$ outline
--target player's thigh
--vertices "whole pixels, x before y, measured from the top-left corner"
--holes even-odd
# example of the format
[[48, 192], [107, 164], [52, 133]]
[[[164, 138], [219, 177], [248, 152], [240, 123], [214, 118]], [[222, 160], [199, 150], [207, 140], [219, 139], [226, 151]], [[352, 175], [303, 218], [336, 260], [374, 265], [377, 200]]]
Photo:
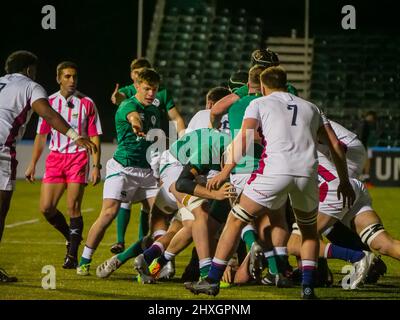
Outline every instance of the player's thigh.
[[50, 208], [54, 208], [56, 207], [66, 188], [66, 184], [64, 183], [42, 183], [41, 187], [40, 202], [40, 206], [42, 211]]
[[120, 200], [106, 198], [104, 199], [103, 199], [101, 212], [99, 218], [106, 224], [107, 224], [111, 223], [116, 216], [120, 207], [121, 202], [120, 201]]
[[153, 175], [152, 171], [148, 169], [136, 168], [135, 174], [128, 177], [132, 182], [138, 186], [138, 187], [134, 192], [130, 191], [130, 198], [132, 202], [142, 202], [143, 208], [150, 211], [154, 203], [155, 198], [159, 190], [159, 184], [157, 179]]
[[316, 175], [311, 177], [293, 177], [293, 182], [290, 188], [289, 195], [293, 209], [294, 209], [295, 213], [298, 212], [298, 214], [304, 213], [313, 212], [318, 208], [319, 202], [319, 198], [318, 181]]

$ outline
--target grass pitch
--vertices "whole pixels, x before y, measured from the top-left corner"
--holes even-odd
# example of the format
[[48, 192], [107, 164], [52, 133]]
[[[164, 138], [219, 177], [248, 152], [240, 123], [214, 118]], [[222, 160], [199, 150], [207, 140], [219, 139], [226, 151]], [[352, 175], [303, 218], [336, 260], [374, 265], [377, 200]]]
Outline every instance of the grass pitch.
[[[112, 255], [109, 250], [110, 246], [116, 239], [116, 227], [115, 222], [111, 225], [93, 258], [91, 275], [87, 277], [77, 276], [74, 270], [65, 270], [61, 268], [65, 252], [65, 244], [61, 235], [46, 222], [39, 212], [39, 201], [40, 183], [30, 184], [18, 180], [17, 186], [6, 222], [6, 227], [0, 247], [0, 266], [6, 269], [9, 273], [18, 277], [19, 282], [12, 284], [0, 284], [0, 300], [37, 299], [47, 300], [126, 299], [195, 299], [214, 300], [215, 298], [202, 295], [196, 296], [185, 290], [179, 279], [189, 258], [191, 246], [176, 258], [176, 278], [171, 281], [158, 283], [154, 285], [142, 285], [133, 281], [134, 271], [130, 260], [106, 280], [95, 277], [95, 267]], [[384, 257], [389, 272], [375, 285], [369, 285], [355, 291], [344, 291], [339, 283], [342, 276], [340, 272], [346, 262], [330, 259], [329, 264], [334, 274], [335, 284], [333, 288], [317, 288], [316, 293], [321, 299], [341, 299], [345, 300], [364, 299], [378, 300], [391, 299], [400, 299], [400, 262], [393, 259]], [[375, 209], [383, 220], [386, 230], [400, 240], [399, 198], [400, 188], [374, 188], [370, 190]], [[281, 289], [258, 285], [260, 286], [245, 286], [222, 289], [216, 299], [244, 299], [248, 300], [275, 299], [285, 300], [300, 299], [299, 288]], [[82, 206], [85, 226], [84, 237], [100, 211], [102, 199], [102, 185], [94, 187], [88, 185]], [[56, 274], [56, 290], [42, 289], [42, 278], [47, 275], [42, 272], [43, 266], [55, 266]], [[136, 239], [139, 207], [133, 206], [131, 221], [127, 231], [126, 242], [130, 243]], [[59, 209], [65, 213], [65, 197], [60, 200]]]

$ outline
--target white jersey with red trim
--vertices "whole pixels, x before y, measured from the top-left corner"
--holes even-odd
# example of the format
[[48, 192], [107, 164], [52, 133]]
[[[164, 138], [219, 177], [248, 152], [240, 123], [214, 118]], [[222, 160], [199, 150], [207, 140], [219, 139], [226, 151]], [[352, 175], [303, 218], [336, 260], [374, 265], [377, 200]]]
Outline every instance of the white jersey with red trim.
[[31, 105], [37, 100], [42, 98], [47, 99], [47, 94], [43, 87], [28, 77], [18, 73], [14, 73], [0, 77], [0, 148], [3, 152], [14, 148], [14, 153], [16, 141], [20, 139], [23, 135], [27, 124], [33, 112]]
[[277, 174], [308, 177], [315, 175], [318, 166], [316, 145], [317, 143], [317, 131], [321, 126], [329, 122], [315, 105], [305, 100], [286, 92], [275, 92], [270, 95], [258, 98], [252, 101], [246, 110], [244, 119], [255, 119], [259, 121], [259, 133], [263, 140], [264, 149], [260, 162], [259, 169], [255, 173], [267, 175], [272, 174]]
[[[86, 137], [96, 136], [102, 134], [102, 129], [98, 113], [94, 102], [88, 97], [78, 92], [66, 99], [59, 91], [49, 96], [49, 102], [53, 109], [58, 112], [79, 135]], [[39, 118], [37, 130], [37, 134], [47, 134], [51, 133], [51, 138], [49, 146], [50, 150], [62, 153], [72, 153], [85, 151], [85, 149], [76, 145], [70, 138], [60, 133], [51, 127], [43, 118]]]
[[356, 179], [352, 178], [348, 179], [351, 184], [356, 196], [353, 206], [349, 209], [347, 206], [343, 208], [343, 199], [338, 199], [337, 192], [340, 181], [336, 169], [331, 161], [322, 153], [318, 151], [318, 156], [319, 164], [318, 168], [319, 190], [319, 212], [342, 221], [346, 226], [350, 227], [351, 222], [356, 215], [366, 211], [372, 211], [372, 201], [368, 192], [363, 183]]
[[[357, 178], [361, 174], [367, 157], [367, 153], [362, 143], [358, 138], [357, 135], [336, 122], [329, 120], [330, 123], [334, 131], [344, 150], [345, 151], [348, 169], [348, 173], [350, 178]], [[318, 151], [324, 154], [328, 159], [326, 160], [332, 161], [332, 158], [328, 146], [322, 144], [318, 144]]]

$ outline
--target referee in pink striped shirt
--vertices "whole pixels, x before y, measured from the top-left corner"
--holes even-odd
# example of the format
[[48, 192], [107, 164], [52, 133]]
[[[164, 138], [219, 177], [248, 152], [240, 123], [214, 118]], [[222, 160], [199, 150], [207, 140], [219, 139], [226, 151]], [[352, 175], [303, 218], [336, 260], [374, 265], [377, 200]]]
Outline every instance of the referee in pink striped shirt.
[[[41, 188], [40, 209], [48, 222], [65, 237], [67, 245], [67, 253], [64, 260], [63, 269], [76, 269], [78, 249], [82, 239], [83, 221], [81, 214], [81, 205], [85, 187], [88, 183], [89, 173], [89, 153], [68, 137], [51, 128], [49, 124], [40, 117], [31, 161], [26, 171], [25, 175], [29, 181], [34, 181], [35, 168], [45, 146], [48, 134], [51, 134], [50, 147], [50, 152], [46, 160], [46, 166]], [[60, 86], [60, 90], [49, 97], [50, 104], [67, 122], [73, 128], [82, 136], [87, 137], [95, 144], [99, 152], [93, 153], [91, 174], [90, 179], [93, 185], [97, 185], [101, 178], [100, 173], [101, 167], [100, 160], [101, 152], [99, 136], [102, 132], [99, 116], [93, 100], [77, 91], [78, 73], [78, 68], [75, 63], [66, 61], [60, 63], [57, 67], [57, 81]], [[64, 215], [57, 209], [57, 205], [65, 190], [67, 190], [67, 213], [70, 218], [70, 225], [68, 225]]]

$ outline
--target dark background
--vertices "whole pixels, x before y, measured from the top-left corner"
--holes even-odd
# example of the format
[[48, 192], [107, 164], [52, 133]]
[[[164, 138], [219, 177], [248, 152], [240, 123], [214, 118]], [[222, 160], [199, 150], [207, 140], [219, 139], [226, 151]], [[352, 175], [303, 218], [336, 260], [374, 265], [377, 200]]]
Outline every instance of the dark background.
[[[110, 101], [110, 96], [117, 81], [122, 85], [130, 83], [129, 72], [130, 61], [136, 57], [137, 7], [138, 0], [99, 1], [89, 0], [52, 1], [48, 0], [14, 1], [1, 2], [0, 9], [1, 34], [0, 51], [0, 59], [3, 66], [6, 58], [13, 51], [23, 49], [36, 53], [40, 58], [39, 72], [37, 81], [43, 85], [50, 94], [58, 90], [58, 86], [55, 80], [55, 68], [60, 61], [69, 60], [76, 62], [80, 68], [79, 89], [95, 100], [101, 116], [104, 134], [103, 141], [112, 141], [114, 134], [114, 108]], [[310, 36], [327, 33], [342, 34], [360, 33], [365, 34], [389, 34], [399, 37], [400, 29], [396, 21], [397, 11], [394, 5], [395, 1], [384, 0], [376, 1], [360, 1], [310, 0]], [[215, 1], [218, 8], [230, 8], [233, 13], [238, 8], [245, 8], [250, 15], [261, 16], [265, 20], [264, 38], [270, 35], [290, 36], [290, 29], [297, 29], [299, 37], [303, 36], [304, 28], [304, 4], [303, 0], [263, 1], [235, 1]], [[356, 9], [357, 30], [342, 30], [341, 25], [342, 16], [341, 8], [347, 4], [353, 4]], [[44, 16], [41, 12], [42, 7], [47, 4], [53, 5], [56, 9], [56, 30], [42, 30], [41, 21]], [[144, 0], [144, 55], [156, 0]], [[33, 138], [35, 125], [32, 121], [25, 137]], [[0, 74], [4, 73], [2, 66]]]

